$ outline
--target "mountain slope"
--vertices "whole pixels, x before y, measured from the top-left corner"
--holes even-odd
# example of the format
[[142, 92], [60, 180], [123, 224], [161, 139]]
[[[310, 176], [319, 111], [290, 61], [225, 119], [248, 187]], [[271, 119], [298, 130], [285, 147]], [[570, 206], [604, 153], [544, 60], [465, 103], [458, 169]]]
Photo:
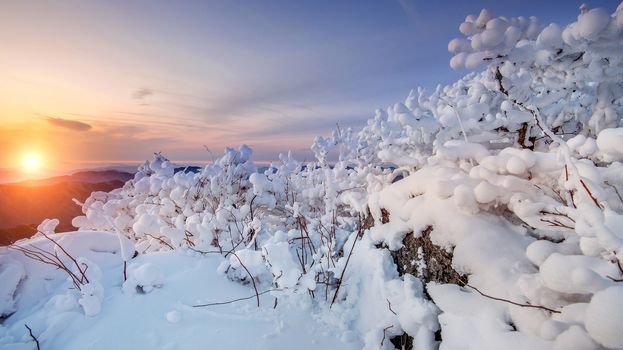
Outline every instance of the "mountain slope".
[[7, 244], [21, 238], [28, 237], [36, 232], [30, 226], [35, 226], [47, 218], [58, 218], [61, 222], [59, 229], [69, 231], [74, 229], [70, 222], [73, 218], [82, 214], [82, 209], [71, 200], [74, 198], [84, 202], [94, 191], [103, 191], [107, 192], [122, 186], [132, 174], [126, 174], [109, 182], [109, 177], [105, 176], [88, 177], [89, 182], [80, 182], [87, 179], [83, 177], [79, 179], [68, 177], [56, 178], [52, 180], [35, 181], [13, 184], [0, 184], [0, 245]]

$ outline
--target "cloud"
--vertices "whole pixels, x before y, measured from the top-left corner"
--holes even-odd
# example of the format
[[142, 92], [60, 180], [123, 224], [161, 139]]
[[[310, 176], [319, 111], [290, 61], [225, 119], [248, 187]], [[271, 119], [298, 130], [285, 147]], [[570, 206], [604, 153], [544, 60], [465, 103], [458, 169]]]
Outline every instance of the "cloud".
[[416, 8], [416, 6], [415, 2], [408, 0], [398, 0], [399, 5], [407, 16], [413, 23], [417, 23], [421, 21], [422, 17]]
[[154, 93], [152, 89], [148, 88], [140, 88], [132, 93], [132, 98], [138, 100], [143, 100], [148, 97], [153, 95]]
[[83, 122], [55, 117], [46, 117], [46, 121], [52, 125], [58, 127], [72, 130], [77, 131], [88, 131], [93, 128], [91, 125]]

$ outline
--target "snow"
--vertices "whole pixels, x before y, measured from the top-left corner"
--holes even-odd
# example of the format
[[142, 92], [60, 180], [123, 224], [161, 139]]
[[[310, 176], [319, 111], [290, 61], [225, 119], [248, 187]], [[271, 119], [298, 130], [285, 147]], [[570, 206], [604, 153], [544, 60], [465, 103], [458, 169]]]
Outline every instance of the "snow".
[[264, 174], [254, 173], [249, 176], [249, 180], [253, 186], [253, 191], [255, 195], [261, 195], [264, 191], [268, 190], [267, 186], [268, 187], [270, 183], [267, 178]]
[[153, 288], [161, 288], [164, 282], [164, 278], [157, 267], [149, 263], [140, 265], [133, 263], [128, 266], [129, 275], [128, 279], [123, 284], [123, 290], [127, 293], [132, 294], [137, 292], [140, 293], [149, 293], [155, 289]]
[[557, 24], [553, 23], [545, 27], [542, 31], [537, 38], [536, 44], [539, 49], [552, 49], [561, 47], [562, 43], [562, 30]]
[[175, 310], [167, 313], [166, 316], [167, 321], [171, 323], [178, 323], [181, 321], [182, 317], [181, 311]]
[[612, 128], [602, 130], [599, 134], [596, 141], [597, 146], [604, 156], [607, 159], [611, 161], [623, 161], [623, 128]]
[[[263, 257], [270, 266], [271, 273], [275, 276], [280, 276], [275, 281], [277, 285], [283, 288], [291, 288], [295, 287], [301, 277], [303, 277], [303, 273], [298, 265], [295, 261], [290, 251], [288, 242], [280, 242], [272, 244], [266, 244], [263, 248]], [[314, 290], [316, 286], [312, 285], [310, 289]]]
[[99, 283], [95, 282], [91, 282], [81, 287], [81, 296], [78, 302], [82, 307], [86, 316], [94, 316], [100, 313], [101, 309], [101, 305], [103, 298], [104, 293], [103, 288]]
[[580, 326], [573, 325], [557, 336], [554, 345], [554, 350], [572, 349], [585, 350], [594, 350], [599, 349], [597, 345]]
[[[257, 170], [250, 147], [226, 148], [222, 156], [196, 173], [175, 173], [171, 164], [160, 152], [140, 167], [136, 175], [121, 188], [108, 193], [94, 192], [82, 205], [83, 216], [73, 219], [79, 232], [56, 234], [57, 220], [45, 220], [34, 237], [0, 249], [0, 305], [4, 321], [0, 327], [0, 347], [32, 347], [23, 325], [29, 323], [46, 348], [193, 348], [209, 342], [212, 347], [392, 349], [391, 338], [409, 336], [417, 349], [586, 349], [621, 348], [623, 233], [623, 87], [623, 3], [613, 14], [583, 6], [577, 20], [566, 25], [551, 24], [543, 28], [536, 17], [497, 17], [488, 10], [467, 17], [458, 29], [463, 36], [448, 43], [452, 68], [480, 69], [450, 85], [410, 91], [406, 99], [379, 110], [361, 129], [339, 128], [329, 136], [317, 136], [311, 148], [316, 159], [303, 165], [287, 152], [263, 171]], [[405, 238], [426, 240], [449, 256], [445, 268], [461, 278], [426, 277], [436, 266], [422, 245], [400, 262], [392, 253], [405, 247]], [[59, 269], [36, 260], [35, 250], [53, 261]], [[412, 268], [416, 276], [399, 274], [398, 263]]]
[[442, 326], [442, 339], [449, 339], [441, 344], [440, 349], [497, 349], [501, 348], [508, 349], [548, 349], [548, 343], [536, 336], [524, 335], [518, 332], [513, 332], [511, 326], [508, 322], [508, 317], [504, 311], [504, 307], [490, 303], [484, 298], [460, 289], [455, 285], [429, 285], [429, 292], [443, 312], [438, 318]]
[[613, 265], [601, 259], [582, 255], [565, 255], [558, 253], [552, 253], [540, 266], [540, 274], [545, 286], [553, 290], [565, 293], [587, 293], [594, 292], [610, 285], [611, 281], [599, 275], [608, 276], [610, 273], [614, 274], [615, 270]]
[[610, 20], [610, 14], [603, 9], [599, 8], [591, 10], [584, 14], [580, 15], [577, 24], [578, 27], [577, 30], [580, 36], [587, 39], [594, 39], [600, 32], [606, 28]]
[[0, 285], [0, 316], [7, 316], [11, 314], [15, 311], [15, 298], [18, 285], [22, 281], [25, 276], [24, 268], [18, 263], [5, 264], [0, 274], [0, 280], [2, 281], [2, 285]]
[[602, 290], [594, 294], [586, 310], [586, 327], [591, 337], [604, 346], [611, 348], [623, 348], [623, 338], [620, 331], [623, 326], [623, 287], [619, 286], [614, 286]]
[[[223, 258], [215, 255], [208, 256], [192, 255], [181, 252], [143, 254], [132, 260], [133, 265], [152, 267], [140, 269], [138, 275], [152, 279], [154, 270], [165, 276], [167, 283], [147, 294], [124, 293], [121, 287], [122, 279], [122, 266], [119, 260], [103, 271], [105, 296], [100, 313], [93, 315], [86, 315], [72, 302], [59, 309], [56, 305], [66, 300], [62, 284], [48, 290], [49, 295], [58, 295], [54, 303], [22, 295], [20, 312], [5, 321], [0, 327], [0, 348], [28, 347], [31, 340], [22, 324], [27, 323], [39, 338], [43, 349], [82, 349], [141, 348], [148, 346], [153, 348], [182, 349], [202, 347], [206, 344], [216, 348], [247, 348], [268, 349], [287, 348], [295, 344], [302, 349], [330, 348], [359, 349], [362, 345], [354, 339], [349, 342], [340, 341], [341, 335], [324, 326], [315, 316], [323, 311], [312, 307], [294, 297], [280, 300], [277, 307], [273, 310], [273, 296], [269, 294], [261, 295], [261, 308], [256, 308], [254, 298], [228, 304], [196, 308], [192, 305], [216, 302], [223, 302], [255, 295], [253, 289], [231, 281], [215, 271]], [[34, 278], [24, 282], [26, 288], [46, 281]], [[22, 259], [12, 252], [11, 257]], [[45, 270], [52, 270], [47, 267], [36, 267]], [[78, 232], [65, 235], [82, 235]]]

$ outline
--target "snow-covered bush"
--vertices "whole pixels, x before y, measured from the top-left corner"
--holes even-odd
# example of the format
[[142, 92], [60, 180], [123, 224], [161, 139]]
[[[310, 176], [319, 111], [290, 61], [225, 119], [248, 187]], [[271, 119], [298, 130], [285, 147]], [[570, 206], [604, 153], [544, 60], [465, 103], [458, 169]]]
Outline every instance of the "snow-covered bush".
[[130, 266], [128, 279], [123, 284], [123, 288], [124, 292], [129, 294], [140, 293], [149, 293], [155, 288], [161, 288], [164, 282], [164, 278], [161, 272], [152, 264], [144, 264], [139, 266]]
[[[62, 312], [79, 309], [87, 316], [94, 316], [99, 314], [104, 297], [103, 279], [105, 278], [104, 273], [111, 265], [115, 266], [122, 262], [121, 256], [133, 254], [134, 248], [133, 243], [125, 239], [121, 247], [118, 236], [105, 232], [82, 232], [70, 234], [57, 234], [53, 232], [59, 220], [45, 220], [38, 228], [38, 233], [29, 239], [18, 241], [4, 249], [0, 249], [0, 264], [5, 270], [0, 274], [3, 278], [2, 295], [2, 310], [11, 312], [29, 300], [41, 298], [40, 293], [48, 291], [50, 281], [58, 281], [63, 287], [63, 292], [52, 297], [48, 303], [55, 311]], [[118, 279], [122, 277], [120, 272]]]
[[317, 163], [300, 164], [289, 154], [280, 156], [280, 160], [260, 173], [250, 159], [251, 149], [243, 145], [237, 150], [227, 148], [223, 156], [197, 173], [173, 172], [173, 166], [160, 154], [156, 154], [153, 160], [144, 164], [135, 176], [123, 188], [107, 193], [96, 192], [85, 202], [83, 208], [85, 215], [74, 219], [74, 225], [82, 229], [116, 231], [135, 241], [137, 250], [141, 253], [161, 250], [184, 249], [203, 254], [219, 252], [229, 259], [221, 268], [231, 277], [240, 280], [257, 279], [284, 290], [315, 291], [317, 282], [324, 284], [326, 299], [335, 282], [335, 263], [343, 254], [343, 244], [361, 222], [365, 213], [368, 193], [376, 191], [391, 180], [391, 171], [368, 165], [353, 168], [349, 161], [331, 165], [320, 157]]
[[[611, 313], [620, 314], [622, 298], [615, 302], [616, 291], [623, 278], [623, 200], [620, 194], [623, 183], [621, 158], [623, 121], [623, 8], [621, 4], [612, 17], [602, 10], [583, 7], [577, 21], [563, 28], [553, 24], [540, 31], [537, 20], [494, 18], [485, 10], [476, 18], [470, 15], [460, 28], [466, 39], [452, 41], [448, 48], [457, 54], [450, 63], [455, 68], [485, 66], [482, 73], [473, 73], [452, 86], [440, 88], [426, 101], [420, 90], [417, 108], [398, 106], [388, 109], [388, 117], [376, 117], [382, 123], [396, 123], [397, 112], [434, 117], [439, 123], [432, 149], [422, 163], [396, 165], [417, 167], [411, 176], [385, 189], [370, 201], [373, 216], [380, 218], [380, 208], [387, 209], [393, 222], [373, 227], [371, 237], [384, 243], [391, 249], [399, 249], [406, 234], [413, 232], [417, 235], [429, 226], [433, 226], [432, 241], [454, 251], [453, 268], [468, 276], [468, 288], [461, 289], [446, 285], [429, 284], [430, 295], [441, 311], [443, 347], [507, 347], [514, 342], [518, 348], [621, 347], [620, 336], [610, 329], [610, 318], [600, 311], [606, 309], [599, 295], [608, 295]], [[392, 139], [378, 131], [373, 131], [379, 140]], [[499, 324], [498, 330], [486, 327], [487, 321]], [[406, 142], [399, 150], [403, 155], [409, 153]], [[423, 100], [430, 104], [422, 115]], [[402, 135], [407, 135], [410, 129], [399, 120], [405, 126]], [[427, 147], [414, 146], [421, 152]]]

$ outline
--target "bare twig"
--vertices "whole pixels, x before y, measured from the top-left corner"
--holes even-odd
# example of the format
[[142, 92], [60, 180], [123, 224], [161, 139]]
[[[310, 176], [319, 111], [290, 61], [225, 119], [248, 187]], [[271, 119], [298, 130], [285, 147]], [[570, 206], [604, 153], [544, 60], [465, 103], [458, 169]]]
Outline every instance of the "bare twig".
[[359, 189], [365, 189], [365, 186], [355, 186], [357, 187], [352, 187], [339, 190], [336, 192], [338, 196], [339, 195], [347, 191]]
[[232, 252], [232, 255], [235, 256], [241, 265], [245, 270], [249, 276], [249, 277], [251, 280], [253, 287], [255, 291], [257, 302], [257, 307], [261, 306], [260, 305], [260, 302], [259, 295], [256, 284], [254, 278], [251, 274], [249, 270], [247, 268], [243, 263], [241, 259], [239, 258], [235, 252]]
[[393, 313], [395, 315], [397, 315], [395, 311], [393, 310], [391, 306], [391, 301], [390, 303], [389, 299], [386, 299], [388, 304], [389, 311]]
[[187, 230], [185, 230], [185, 236], [184, 240], [186, 241], [189, 247], [193, 247], [195, 246], [194, 242], [192, 242], [190, 238], [195, 236], [192, 233]]
[[340, 277], [338, 281], [338, 285], [334, 294], [330, 307], [334, 304], [338, 295], [340, 288], [342, 284], [345, 272], [353, 252], [356, 243], [359, 239], [359, 235], [361, 234], [363, 225], [360, 222], [360, 226], [358, 231], [356, 235], [353, 239], [353, 243], [350, 250], [344, 267], [340, 275]]
[[515, 302], [510, 300], [497, 297], [494, 297], [486, 294], [482, 292], [478, 289], [468, 284], [466, 284], [466, 286], [473, 289], [477, 292], [482, 296], [495, 300], [504, 302], [509, 303], [513, 305], [521, 307], [534, 308], [543, 310], [548, 311], [552, 313], [560, 313], [560, 311], [555, 310], [548, 308], [544, 306], [528, 304], [523, 304]]
[[70, 259], [73, 261], [76, 266], [81, 277], [80, 277], [67, 266], [61, 259], [56, 251], [50, 252], [34, 245], [27, 247], [13, 244], [8, 246], [9, 249], [13, 249], [18, 251], [28, 258], [53, 266], [66, 272], [72, 281], [77, 290], [81, 290], [81, 286], [89, 282], [86, 276], [86, 269], [81, 266], [73, 256], [72, 256], [55, 241], [43, 233], [42, 233], [47, 239], [52, 241], [56, 246], [60, 247], [62, 252]]
[[117, 227], [111, 218], [108, 217], [106, 218], [110, 226], [114, 228], [117, 237], [119, 242], [120, 248], [120, 254], [122, 258], [123, 262], [123, 282], [127, 281], [127, 258], [125, 252], [125, 246], [123, 240], [123, 236], [121, 232]]
[[580, 182], [590, 197], [598, 208], [603, 209], [603, 207], [594, 196], [593, 194], [588, 187], [583, 179], [580, 179]]
[[551, 212], [546, 210], [542, 210], [541, 209], [540, 214], [547, 215], [551, 215], [564, 217], [569, 220], [575, 223], [575, 220], [570, 217], [566, 214], [562, 213], [556, 209], [556, 212]]
[[40, 350], [40, 345], [39, 341], [34, 335], [31, 328], [26, 324], [23, 325], [28, 329], [30, 337], [32, 338], [36, 345], [37, 350]]
[[172, 250], [175, 250], [173, 246], [167, 242], [162, 239], [162, 237], [158, 237], [148, 233], [145, 233], [145, 235], [146, 235], [153, 238], [157, 240], [161, 243], [167, 246]]
[[619, 279], [609, 276], [606, 276], [606, 277], [614, 282], [623, 282], [623, 278]]
[[84, 280], [87, 284], [89, 281], [80, 265], [75, 258], [64, 249], [60, 244], [43, 232], [39, 230], [37, 231], [42, 234], [44, 237], [50, 241], [62, 251], [75, 265], [82, 276], [81, 282]]
[[570, 226], [566, 225], [562, 223], [557, 220], [550, 220], [541, 218], [540, 221], [545, 222], [549, 224], [549, 226], [560, 227], [569, 229], [573, 230], [574, 228]]
[[[254, 228], [250, 228], [249, 233], [248, 242], [252, 242], [250, 241], [253, 240], [254, 246], [254, 250], [257, 250], [257, 242], [256, 237], [257, 233]], [[253, 222], [254, 218], [253, 203], [254, 201], [257, 197], [257, 195], [254, 195], [251, 200], [249, 205], [250, 209], [250, 213], [251, 223]]]
[[380, 344], [380, 348], [382, 348], [383, 345], [386, 338], [386, 331], [394, 326], [392, 325], [388, 326], [383, 329], [383, 337]]
[[[621, 275], [623, 275], [623, 266], [621, 262], [618, 258], [615, 257], [613, 263], [615, 263], [617, 266]], [[623, 282], [623, 278], [616, 278], [609, 276], [605, 276], [614, 282]]]
[[244, 297], [223, 302], [219, 302], [203, 304], [193, 305], [192, 307], [198, 308], [201, 307], [205, 307], [228, 304], [240, 301], [251, 299], [260, 295], [261, 295], [274, 291], [282, 291], [282, 289], [271, 289], [246, 297]]
[[616, 186], [615, 186], [611, 184], [607, 181], [604, 182], [604, 183], [609, 186], [613, 188], [621, 203], [623, 204], [623, 198], [619, 192]]
[[187, 247], [187, 249], [188, 249], [195, 252], [202, 254], [221, 254], [223, 253], [219, 251], [205, 251], [201, 250], [191, 247]]
[[[577, 206], [576, 206], [573, 192], [570, 188], [568, 191], [571, 201], [574, 208], [577, 208]], [[565, 175], [565, 181], [569, 181], [569, 175], [568, 168], [567, 164], [564, 165]]]
[[[224, 256], [226, 259], [228, 255], [234, 253], [235, 249], [242, 243], [243, 243], [244, 240], [240, 240], [239, 242], [234, 245], [233, 244], [233, 236], [232, 239], [232, 249], [228, 251], [227, 251]], [[230, 233], [230, 238], [231, 236], [231, 231]]]

